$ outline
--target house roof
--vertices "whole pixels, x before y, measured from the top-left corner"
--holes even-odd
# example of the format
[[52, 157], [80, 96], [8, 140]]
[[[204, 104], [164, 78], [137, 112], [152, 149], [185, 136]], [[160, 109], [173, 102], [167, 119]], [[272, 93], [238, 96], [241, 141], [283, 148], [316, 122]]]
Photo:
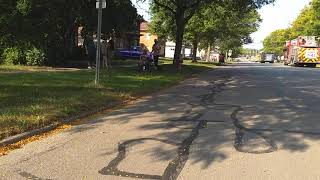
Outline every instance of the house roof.
[[149, 27], [149, 22], [142, 22], [140, 25], [140, 31], [148, 31]]

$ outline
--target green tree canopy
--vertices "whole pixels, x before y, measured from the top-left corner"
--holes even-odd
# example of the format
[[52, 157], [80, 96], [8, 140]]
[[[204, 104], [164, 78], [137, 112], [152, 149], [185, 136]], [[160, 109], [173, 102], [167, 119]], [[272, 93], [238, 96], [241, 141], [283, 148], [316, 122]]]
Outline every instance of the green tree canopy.
[[[275, 0], [239, 0], [241, 1], [226, 0], [222, 1], [218, 0], [150, 0], [151, 4], [157, 7], [152, 13], [157, 17], [159, 12], [162, 15], [166, 15], [166, 19], [170, 19], [175, 23], [175, 27], [174, 31], [176, 44], [175, 53], [175, 60], [180, 59], [180, 55], [182, 47], [185, 31], [187, 25], [191, 18], [196, 14], [202, 9], [212, 5], [212, 4], [217, 5], [222, 4], [222, 5], [226, 4], [233, 5], [231, 9], [236, 8], [240, 10], [243, 9], [245, 12], [249, 8], [258, 8], [266, 4], [273, 2]], [[172, 27], [171, 25], [166, 27]], [[147, 1], [145, 0], [139, 0], [142, 1]], [[171, 30], [168, 32], [172, 32]]]
[[279, 55], [281, 55], [285, 46], [285, 42], [296, 38], [299, 36], [316, 36], [320, 37], [320, 0], [313, 0], [310, 4], [303, 9], [300, 14], [292, 24], [289, 28], [275, 31], [265, 38], [263, 42], [264, 47], [263, 50], [265, 51], [277, 53]]
[[278, 55], [282, 55], [285, 47], [285, 42], [290, 39], [291, 39], [292, 35], [291, 34], [290, 29], [281, 29], [273, 32], [268, 36], [264, 39], [263, 44], [264, 46], [263, 51], [272, 53], [276, 53]]
[[[197, 48], [200, 42], [202, 48], [205, 48], [211, 45], [219, 45], [222, 51], [225, 51], [229, 49], [236, 49], [248, 40], [251, 33], [257, 30], [260, 21], [260, 17], [254, 6], [239, 6], [233, 1], [225, 1], [222, 3], [215, 3], [217, 2], [208, 3], [200, 7], [185, 25], [184, 38], [184, 43], [192, 44], [194, 48], [194, 61]], [[152, 30], [156, 33], [168, 38], [176, 41], [175, 35], [177, 27], [175, 23], [175, 19], [170, 16], [167, 11], [158, 11], [159, 6], [153, 5], [152, 12], [153, 16], [151, 24]]]
[[[8, 47], [19, 46], [22, 50], [31, 46], [39, 48], [45, 52], [50, 64], [61, 64], [73, 54], [74, 49], [77, 45], [74, 38], [77, 32], [78, 26], [83, 26], [88, 30], [95, 31], [97, 23], [97, 19], [96, 0], [9, 0], [0, 0], [0, 45], [1, 49]], [[103, 13], [103, 32], [110, 32], [114, 29], [115, 31], [122, 32], [130, 31], [137, 26], [138, 15], [135, 7], [132, 5], [131, 0], [108, 0], [107, 8]]]

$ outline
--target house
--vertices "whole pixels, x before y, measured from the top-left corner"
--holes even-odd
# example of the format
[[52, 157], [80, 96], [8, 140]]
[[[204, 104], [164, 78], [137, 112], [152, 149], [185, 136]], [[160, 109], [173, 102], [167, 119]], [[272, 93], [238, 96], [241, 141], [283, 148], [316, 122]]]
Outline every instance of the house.
[[[140, 38], [141, 34], [140, 33], [140, 24], [141, 20], [137, 21], [134, 27], [131, 31], [123, 32], [119, 32], [115, 30], [112, 31], [114, 32], [102, 32], [102, 38], [106, 38], [108, 39], [113, 36], [115, 49], [119, 49], [130, 48], [134, 46], [139, 46]], [[79, 47], [83, 46], [84, 39], [82, 36], [82, 32], [84, 29], [85, 28], [80, 26], [78, 29], [77, 35], [76, 36], [76, 40]], [[96, 38], [96, 32], [92, 32], [94, 33], [94, 38]]]
[[[165, 44], [165, 57], [170, 58], [174, 58], [175, 49], [176, 43], [172, 41], [167, 41]], [[181, 54], [184, 58], [188, 58], [190, 57], [191, 59], [193, 50], [192, 46], [183, 45], [182, 49]], [[197, 57], [201, 57], [202, 52], [198, 50], [197, 51]]]
[[138, 46], [139, 45], [140, 35], [138, 32], [126, 32], [124, 33], [118, 33], [114, 36], [115, 48], [117, 49], [130, 48], [134, 46]]
[[[152, 47], [154, 43], [154, 40], [157, 39], [159, 40], [160, 44], [162, 48], [161, 49], [160, 56], [169, 58], [173, 58], [174, 57], [175, 47], [175, 42], [162, 39], [158, 39], [157, 35], [150, 33], [149, 26], [149, 22], [145, 22], [147, 21], [140, 23], [140, 46], [142, 47], [146, 47], [150, 52], [152, 49]], [[184, 57], [192, 57], [192, 46], [188, 46], [184, 45], [181, 53], [183, 56]], [[201, 51], [198, 50], [197, 53], [197, 57], [201, 57]]]
[[161, 39], [160, 38], [159, 40], [157, 35], [150, 33], [149, 28], [149, 22], [148, 22], [145, 21], [140, 23], [140, 46], [143, 47], [147, 48], [150, 51], [152, 51], [152, 47], [155, 39], [158, 39], [161, 47], [161, 49], [160, 56], [164, 56], [165, 52], [165, 41]]

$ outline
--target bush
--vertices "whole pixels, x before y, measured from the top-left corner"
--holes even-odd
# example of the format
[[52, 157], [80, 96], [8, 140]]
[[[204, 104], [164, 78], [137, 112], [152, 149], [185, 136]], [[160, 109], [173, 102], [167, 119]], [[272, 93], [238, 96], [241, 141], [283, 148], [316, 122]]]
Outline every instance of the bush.
[[15, 65], [20, 63], [21, 57], [21, 52], [19, 48], [15, 47], [10, 47], [12, 48], [7, 48], [3, 51], [2, 55], [2, 59], [1, 63], [8, 65]]
[[28, 50], [25, 52], [26, 64], [30, 66], [36, 66], [43, 65], [44, 63], [45, 58], [45, 54], [41, 50], [34, 47], [33, 48]]

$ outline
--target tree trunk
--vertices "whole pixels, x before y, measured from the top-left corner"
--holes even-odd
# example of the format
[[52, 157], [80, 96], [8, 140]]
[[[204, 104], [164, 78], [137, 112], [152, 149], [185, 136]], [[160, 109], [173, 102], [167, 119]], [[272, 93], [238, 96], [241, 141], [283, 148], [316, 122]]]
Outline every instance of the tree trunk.
[[174, 58], [173, 62], [174, 64], [179, 60], [181, 59], [181, 54], [183, 43], [183, 36], [185, 28], [184, 16], [184, 12], [178, 9], [177, 11], [176, 18], [176, 27], [177, 25], [176, 34], [176, 42]]
[[197, 55], [198, 43], [198, 39], [196, 36], [195, 38], [192, 44], [193, 44], [192, 60], [192, 62], [197, 62]]
[[75, 41], [75, 39], [77, 35], [78, 27], [76, 23], [76, 18], [72, 13], [66, 18], [66, 22], [64, 24], [66, 27], [64, 34], [63, 45], [63, 56], [64, 56], [62, 61], [65, 61], [62, 63], [65, 63], [66, 59], [69, 60], [74, 57], [74, 51], [77, 44]]
[[209, 62], [210, 60], [211, 50], [211, 46], [212, 45], [208, 44], [208, 48], [206, 54], [206, 61]]
[[75, 36], [76, 38], [77, 32], [76, 25], [70, 27], [67, 31], [64, 37], [63, 43], [63, 47], [65, 47], [62, 49], [64, 57], [63, 61], [68, 60], [70, 60], [70, 58], [73, 58], [74, 52], [74, 50], [77, 45], [75, 41]]

